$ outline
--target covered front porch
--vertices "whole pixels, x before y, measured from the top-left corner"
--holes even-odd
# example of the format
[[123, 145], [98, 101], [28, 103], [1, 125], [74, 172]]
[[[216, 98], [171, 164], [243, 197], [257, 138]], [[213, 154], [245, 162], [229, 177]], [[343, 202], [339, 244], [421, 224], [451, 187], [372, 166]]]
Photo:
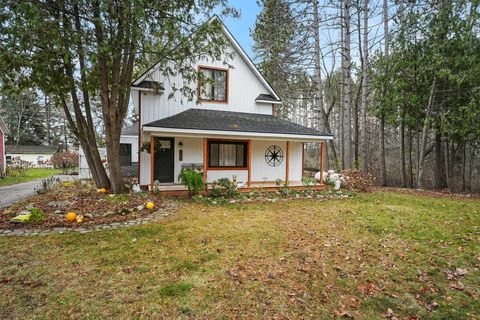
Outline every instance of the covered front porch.
[[[141, 141], [143, 145], [148, 145], [148, 149], [140, 154], [140, 184], [152, 190], [155, 185], [162, 195], [182, 195], [187, 192], [186, 187], [180, 184], [179, 176], [182, 170], [188, 168], [198, 170], [202, 175], [206, 191], [212, 183], [222, 178], [226, 178], [237, 183], [238, 191], [245, 192], [256, 189], [275, 191], [287, 186], [291, 189], [324, 189], [323, 181], [325, 141], [333, 137], [271, 116], [200, 110], [193, 112], [188, 111], [143, 126]], [[309, 185], [304, 182], [304, 143], [319, 143], [320, 154], [318, 167], [320, 172], [319, 182]]]
[[209, 189], [211, 184], [221, 178], [226, 178], [237, 181], [238, 191], [243, 192], [259, 189], [266, 191], [276, 191], [282, 189], [286, 185], [291, 189], [303, 190], [307, 188], [315, 190], [321, 190], [325, 188], [323, 181], [325, 141], [319, 141], [320, 160], [318, 165], [320, 173], [320, 181], [308, 186], [302, 180], [305, 174], [304, 169], [304, 142], [296, 140], [290, 141], [249, 137], [249, 139], [227, 136], [220, 138], [212, 136], [201, 137], [188, 135], [166, 136], [159, 133], [151, 132], [149, 136], [150, 143], [149, 168], [142, 168], [144, 173], [148, 169], [148, 189], [152, 191], [154, 186], [165, 196], [178, 196], [187, 195], [187, 190], [185, 186], [180, 184], [179, 177], [181, 170], [188, 168], [197, 170], [202, 174], [205, 190]]

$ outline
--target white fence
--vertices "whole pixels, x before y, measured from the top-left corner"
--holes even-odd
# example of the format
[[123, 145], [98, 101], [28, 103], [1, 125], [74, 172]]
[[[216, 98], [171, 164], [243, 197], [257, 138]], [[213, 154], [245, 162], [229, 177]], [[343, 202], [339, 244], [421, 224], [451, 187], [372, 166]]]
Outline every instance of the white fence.
[[[92, 178], [91, 174], [84, 152], [82, 148], [80, 148], [79, 151], [79, 178], [82, 179], [88, 179]], [[102, 162], [106, 163], [107, 156], [106, 153], [106, 148], [98, 148], [99, 153], [102, 160]]]

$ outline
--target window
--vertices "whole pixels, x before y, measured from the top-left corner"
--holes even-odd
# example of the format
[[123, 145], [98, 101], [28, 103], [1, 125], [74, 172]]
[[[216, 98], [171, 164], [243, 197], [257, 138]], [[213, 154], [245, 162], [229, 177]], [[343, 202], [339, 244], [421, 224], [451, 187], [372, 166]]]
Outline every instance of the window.
[[221, 167], [230, 168], [228, 167], [246, 168], [247, 164], [247, 142], [228, 142], [230, 141], [224, 142], [210, 141], [208, 146], [209, 150], [208, 154], [209, 156], [208, 163], [209, 167], [214, 168], [223, 168]]
[[131, 166], [131, 155], [132, 145], [130, 144], [120, 144], [120, 165], [123, 166]]
[[201, 73], [199, 81], [198, 95], [201, 100], [210, 101], [223, 102], [227, 102], [228, 98], [228, 69], [216, 69], [204, 67], [200, 67], [199, 71]]

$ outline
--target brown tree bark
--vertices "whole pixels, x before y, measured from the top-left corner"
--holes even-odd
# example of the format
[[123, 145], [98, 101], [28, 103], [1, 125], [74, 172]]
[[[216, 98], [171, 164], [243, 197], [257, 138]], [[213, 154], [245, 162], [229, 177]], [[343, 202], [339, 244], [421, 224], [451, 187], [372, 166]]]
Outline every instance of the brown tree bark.
[[403, 189], [407, 186], [406, 177], [406, 164], [405, 157], [406, 153], [405, 146], [405, 122], [402, 118], [401, 124], [400, 133], [401, 152], [400, 150], [401, 156], [401, 185]]
[[[70, 36], [73, 31], [70, 21], [70, 17], [67, 17], [65, 8], [64, 8], [62, 17], [64, 34], [63, 35], [64, 42], [63, 43], [66, 56], [64, 59], [64, 70], [69, 80], [69, 87], [71, 100], [74, 113], [74, 119], [69, 109], [64, 95], [60, 96], [61, 104], [66, 116], [70, 129], [76, 136], [82, 147], [94, 181], [97, 187], [110, 188], [110, 182], [104, 167], [97, 147], [94, 126], [90, 109], [85, 109], [86, 119], [82, 111], [74, 80], [74, 75], [72, 63], [72, 55], [70, 51], [70, 47], [71, 43], [69, 42]], [[84, 105], [89, 107], [90, 100], [88, 94], [85, 96], [85, 90], [83, 90], [84, 96]], [[83, 54], [79, 56], [82, 69], [81, 73], [84, 73]]]
[[[323, 132], [331, 133], [328, 117], [324, 106], [323, 95], [323, 87], [321, 69], [321, 59], [320, 38], [320, 34], [319, 30], [320, 26], [319, 10], [318, 5], [318, 0], [313, 0], [313, 19], [314, 37], [315, 45], [314, 43], [315, 59], [315, 71], [316, 93], [317, 108], [319, 117], [319, 130]], [[329, 169], [329, 156], [327, 155], [324, 160], [325, 162], [325, 167]], [[334, 145], [332, 140], [330, 147], [334, 151]]]
[[434, 172], [433, 179], [433, 188], [439, 190], [445, 188], [445, 181], [444, 177], [445, 173], [444, 166], [444, 157], [443, 159], [444, 154], [442, 146], [442, 137], [439, 126], [437, 123], [435, 130], [435, 139], [434, 143], [435, 143], [434, 147], [435, 153]]
[[[121, 168], [119, 151], [121, 128], [123, 124], [123, 120], [127, 112], [130, 93], [130, 87], [129, 83], [132, 79], [135, 54], [135, 47], [133, 41], [131, 40], [133, 36], [131, 27], [135, 22], [130, 19], [123, 5], [120, 5], [118, 15], [118, 29], [114, 43], [119, 48], [114, 52], [108, 53], [102, 50], [97, 50], [97, 58], [99, 63], [100, 83], [100, 95], [106, 136], [107, 156], [109, 166], [110, 184], [113, 193], [122, 193], [125, 189]], [[95, 30], [95, 39], [99, 48], [104, 46], [106, 40], [103, 27], [101, 21], [99, 3], [95, 1], [93, 4], [93, 14], [94, 18], [93, 22]], [[111, 63], [113, 67], [109, 68], [108, 63]]]
[[435, 93], [436, 85], [436, 77], [434, 76], [429, 97], [428, 106], [427, 104], [426, 112], [422, 132], [422, 141], [420, 145], [418, 171], [416, 184], [418, 188], [422, 188], [422, 182], [424, 170], [424, 163], [427, 144], [428, 136], [428, 132], [430, 124], [430, 114], [433, 101]]
[[343, 106], [344, 112], [343, 117], [344, 145], [343, 168], [352, 168], [352, 123], [351, 119], [352, 117], [351, 94], [352, 85], [351, 70], [352, 63], [351, 62], [351, 25], [350, 27], [351, 19], [350, 12], [351, 4], [351, 0], [344, 0], [343, 22], [342, 20], [344, 34], [343, 38], [344, 42], [344, 46], [342, 47], [343, 65], [342, 65], [344, 76]]
[[[384, 112], [381, 113], [380, 120], [379, 132], [380, 148], [380, 186], [387, 186], [386, 158], [385, 145], [385, 123], [386, 121]], [[384, 46], [384, 53], [387, 60], [389, 56], [389, 39], [388, 16], [388, 0], [383, 0], [383, 12], [384, 34], [385, 41]], [[383, 89], [383, 94], [386, 95], [387, 91], [386, 84], [384, 84]]]
[[368, 45], [368, 24], [369, 4], [368, 0], [364, 0], [363, 19], [363, 52], [361, 57], [362, 67], [362, 92], [361, 96], [362, 128], [362, 138], [363, 142], [362, 147], [362, 171], [365, 176], [368, 172], [368, 154], [367, 131], [367, 106], [368, 84], [368, 54], [369, 50]]

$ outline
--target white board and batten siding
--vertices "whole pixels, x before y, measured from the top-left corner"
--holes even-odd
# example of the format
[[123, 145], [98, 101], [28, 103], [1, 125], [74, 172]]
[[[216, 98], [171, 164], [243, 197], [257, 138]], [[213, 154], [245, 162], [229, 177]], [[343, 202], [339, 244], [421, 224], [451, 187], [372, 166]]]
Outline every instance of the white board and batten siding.
[[[153, 121], [162, 119], [193, 108], [239, 112], [265, 114], [272, 114], [272, 104], [256, 102], [257, 95], [268, 93], [267, 89], [263, 85], [247, 64], [239, 54], [234, 54], [233, 58], [227, 61], [235, 67], [229, 69], [228, 90], [228, 103], [214, 103], [204, 102], [197, 104], [195, 100], [189, 101], [178, 91], [169, 99], [170, 94], [173, 92], [172, 85], [178, 88], [183, 86], [183, 81], [180, 75], [165, 79], [159, 70], [155, 70], [145, 79], [156, 81], [162, 83], [165, 88], [165, 92], [161, 94], [156, 94], [150, 91], [146, 91], [142, 92], [141, 103], [141, 124], [143, 125]], [[195, 62], [197, 63], [192, 67], [204, 66], [218, 67], [228, 69], [228, 66], [217, 60], [206, 59]], [[136, 110], [138, 110], [138, 97], [139, 91], [132, 91], [133, 102]], [[187, 84], [196, 92], [197, 88], [197, 82]], [[233, 52], [234, 48], [230, 47], [229, 51]]]
[[[278, 179], [285, 180], [286, 172], [286, 141], [272, 141], [252, 140], [251, 151], [251, 178], [252, 182], [274, 181]], [[175, 137], [175, 147], [174, 182], [179, 183], [178, 177], [182, 168], [182, 164], [198, 164], [203, 165], [203, 138], [183, 138]], [[302, 150], [303, 144], [300, 142], [290, 142], [289, 177], [289, 181], [300, 181], [302, 177]], [[211, 170], [207, 172], [207, 182], [210, 183], [221, 178], [227, 178], [231, 179], [235, 175], [238, 182], [246, 183], [248, 179], [248, 170]], [[271, 167], [265, 160], [265, 150], [272, 145], [277, 145], [282, 149], [284, 156], [282, 163], [275, 167]], [[145, 185], [150, 184], [150, 154], [143, 152], [141, 155], [141, 179], [140, 184]], [[179, 161], [179, 145], [182, 141], [183, 161]]]
[[139, 148], [138, 141], [138, 136], [122, 135], [121, 135], [120, 139], [120, 143], [123, 144], [131, 144], [131, 161], [134, 163], [138, 162], [138, 146]]

